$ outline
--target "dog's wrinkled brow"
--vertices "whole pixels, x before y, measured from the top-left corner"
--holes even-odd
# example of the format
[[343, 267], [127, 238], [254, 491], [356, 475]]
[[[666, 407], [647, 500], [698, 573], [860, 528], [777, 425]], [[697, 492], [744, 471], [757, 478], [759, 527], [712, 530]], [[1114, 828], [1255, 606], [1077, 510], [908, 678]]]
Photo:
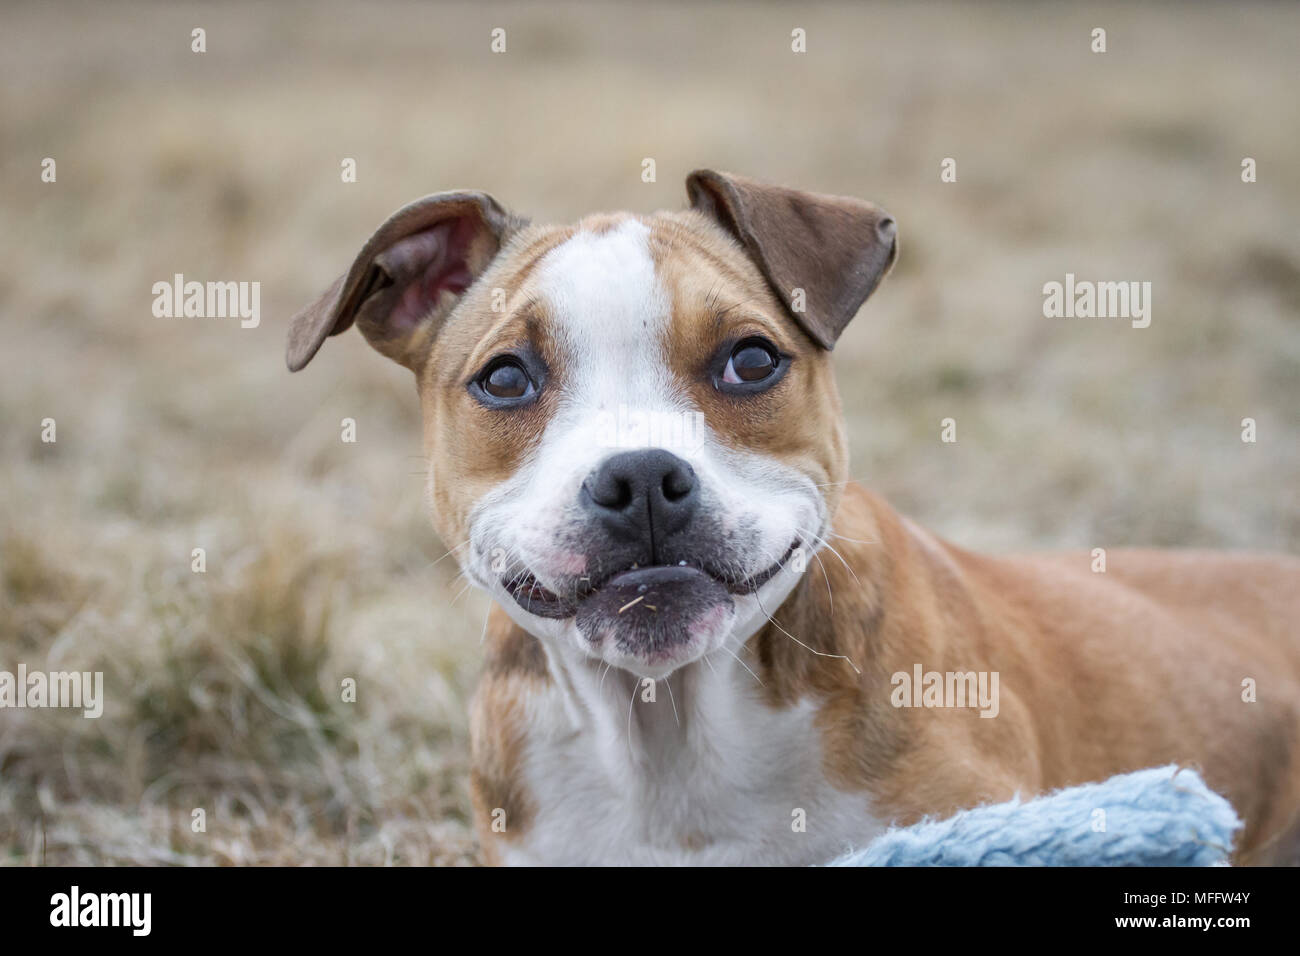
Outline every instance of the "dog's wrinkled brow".
[[500, 352], [527, 344], [540, 353], [549, 339], [543, 305], [537, 297], [530, 295], [521, 305], [505, 312], [486, 330], [467, 354], [460, 371], [461, 377], [472, 376], [492, 357]]

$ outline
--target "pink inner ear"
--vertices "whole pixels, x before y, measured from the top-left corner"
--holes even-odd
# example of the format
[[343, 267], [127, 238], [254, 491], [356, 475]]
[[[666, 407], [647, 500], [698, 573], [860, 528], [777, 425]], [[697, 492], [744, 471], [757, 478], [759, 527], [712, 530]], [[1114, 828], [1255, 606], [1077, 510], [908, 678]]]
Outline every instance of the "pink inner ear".
[[474, 217], [465, 216], [445, 220], [432, 227], [402, 239], [384, 252], [378, 261], [402, 291], [399, 299], [384, 323], [390, 331], [398, 334], [407, 332], [426, 318], [438, 303], [442, 292], [446, 290], [456, 295], [464, 294], [474, 280], [467, 261], [469, 247], [478, 224]]

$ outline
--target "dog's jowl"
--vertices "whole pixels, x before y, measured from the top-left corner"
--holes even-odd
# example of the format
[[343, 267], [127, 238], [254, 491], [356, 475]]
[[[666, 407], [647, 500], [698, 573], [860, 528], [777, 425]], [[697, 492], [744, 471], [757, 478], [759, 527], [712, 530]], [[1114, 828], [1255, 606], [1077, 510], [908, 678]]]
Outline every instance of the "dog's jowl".
[[936, 538], [851, 481], [831, 352], [839, 336], [896, 261], [896, 221], [878, 206], [700, 170], [687, 180], [690, 209], [651, 215], [600, 214], [568, 226], [530, 225], [481, 192], [433, 194], [398, 211], [366, 242], [345, 274], [291, 322], [287, 364], [301, 370], [329, 337], [356, 325], [374, 348], [416, 374], [422, 407], [431, 519], [470, 579], [495, 596], [486, 669], [472, 708], [473, 792], [481, 841], [490, 860], [529, 863], [823, 863], [890, 825], [1177, 761], [1197, 766], [1246, 821], [1238, 859], [1276, 861], [1297, 850], [1293, 828], [1300, 805], [1300, 561], [1282, 556], [1110, 550], [1105, 574], [1093, 573], [1088, 553], [990, 558]]

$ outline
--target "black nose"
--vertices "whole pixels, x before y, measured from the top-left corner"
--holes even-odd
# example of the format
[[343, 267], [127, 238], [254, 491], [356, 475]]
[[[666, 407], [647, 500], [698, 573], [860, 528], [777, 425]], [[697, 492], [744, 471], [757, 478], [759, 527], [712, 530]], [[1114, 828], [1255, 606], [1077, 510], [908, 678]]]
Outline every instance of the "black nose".
[[643, 545], [648, 563], [660, 563], [658, 553], [672, 534], [682, 529], [692, 517], [699, 501], [698, 482], [690, 464], [663, 449], [647, 449], [620, 453], [605, 460], [584, 482], [581, 495], [584, 506], [593, 511], [609, 533], [618, 540]]

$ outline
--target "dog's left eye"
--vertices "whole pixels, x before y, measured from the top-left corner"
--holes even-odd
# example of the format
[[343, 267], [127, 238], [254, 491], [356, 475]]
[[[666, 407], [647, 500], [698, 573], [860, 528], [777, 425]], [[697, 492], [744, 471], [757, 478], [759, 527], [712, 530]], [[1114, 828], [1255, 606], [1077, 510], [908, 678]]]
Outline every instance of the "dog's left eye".
[[764, 339], [750, 338], [740, 342], [732, 349], [719, 380], [719, 385], [740, 386], [757, 386], [774, 377], [780, 369], [782, 359], [775, 347]]

